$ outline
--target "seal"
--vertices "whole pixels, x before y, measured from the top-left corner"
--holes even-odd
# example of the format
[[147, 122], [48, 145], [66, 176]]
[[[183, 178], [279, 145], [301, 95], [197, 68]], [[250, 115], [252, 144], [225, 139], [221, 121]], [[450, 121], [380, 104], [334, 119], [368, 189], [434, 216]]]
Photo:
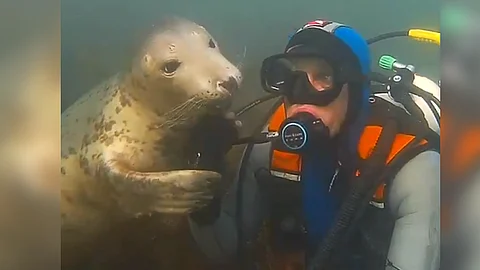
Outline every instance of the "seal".
[[130, 70], [114, 76], [85, 94], [62, 114], [61, 216], [62, 248], [62, 269], [70, 268], [82, 253], [86, 255], [98, 236], [126, 220], [150, 213], [156, 213], [173, 229], [180, 218], [210, 203], [217, 190], [222, 176], [216, 171], [192, 169], [188, 154], [188, 150], [191, 128], [208, 116], [225, 114], [242, 80], [240, 70], [223, 56], [215, 40], [204, 27], [183, 18], [170, 18], [149, 36], [134, 59]]

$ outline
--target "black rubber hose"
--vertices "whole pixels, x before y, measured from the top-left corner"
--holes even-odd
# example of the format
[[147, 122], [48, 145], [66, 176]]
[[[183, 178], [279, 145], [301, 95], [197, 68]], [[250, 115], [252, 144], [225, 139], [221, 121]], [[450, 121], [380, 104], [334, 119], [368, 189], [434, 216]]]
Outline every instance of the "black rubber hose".
[[430, 109], [434, 115], [434, 116], [439, 124], [440, 124], [440, 115], [437, 111], [435, 107], [433, 105], [433, 101], [431, 100], [425, 100]]
[[[432, 103], [433, 103], [440, 108], [440, 101], [433, 94], [421, 89], [416, 86], [412, 84], [413, 85], [406, 85], [404, 86], [409, 88], [408, 92], [419, 96], [424, 99], [427, 104], [437, 120], [438, 121], [440, 121], [440, 116], [436, 109], [433, 107]], [[376, 72], [372, 72], [370, 75], [370, 79], [373, 81], [383, 84], [389, 84], [388, 76]], [[418, 108], [417, 112], [419, 110], [420, 110], [417, 105], [416, 107], [418, 107], [414, 109], [414, 111]], [[410, 106], [409, 106], [411, 111], [412, 107]], [[409, 110], [409, 108], [406, 109]], [[387, 92], [389, 91], [384, 91]], [[422, 114], [423, 116], [423, 111]]]
[[387, 84], [391, 82], [389, 82], [389, 77], [381, 73], [375, 72], [371, 72], [369, 75], [369, 79], [372, 81], [383, 84]]
[[391, 32], [379, 35], [375, 37], [371, 38], [367, 40], [367, 44], [370, 45], [379, 41], [381, 41], [387, 39], [398, 37], [404, 37], [408, 36], [409, 31], [394, 31], [396, 32]]
[[339, 239], [340, 235], [345, 234], [346, 227], [347, 229], [359, 205], [365, 196], [362, 188], [357, 183], [357, 188], [354, 189], [348, 197], [348, 199], [342, 206], [340, 210], [341, 215], [337, 219], [333, 228], [325, 238], [325, 244], [320, 247], [317, 254], [314, 258], [310, 263], [308, 270], [318, 270], [322, 269], [329, 260], [331, 253], [334, 249], [336, 244], [340, 242]]
[[[244, 244], [245, 238], [243, 232], [243, 195], [242, 197], [243, 189], [243, 183], [245, 178], [246, 170], [246, 165], [248, 162], [249, 157], [255, 145], [252, 141], [246, 147], [242, 159], [239, 170], [237, 186], [236, 193], [236, 212], [235, 214], [237, 230], [237, 257], [239, 265], [243, 266], [242, 269], [246, 269], [246, 266], [248, 266], [248, 262], [245, 256], [244, 251]], [[278, 107], [283, 101], [283, 99], [278, 99], [266, 115], [267, 117], [254, 130], [253, 135], [261, 132], [265, 124]]]
[[436, 97], [432, 95], [431, 100], [436, 105], [440, 108], [441, 108], [440, 105], [440, 100], [436, 98]]
[[256, 106], [262, 103], [270, 100], [279, 96], [276, 94], [270, 94], [268, 95], [267, 95], [258, 99], [257, 99], [243, 107], [238, 111], [235, 114], [237, 117], [242, 115], [244, 113]]

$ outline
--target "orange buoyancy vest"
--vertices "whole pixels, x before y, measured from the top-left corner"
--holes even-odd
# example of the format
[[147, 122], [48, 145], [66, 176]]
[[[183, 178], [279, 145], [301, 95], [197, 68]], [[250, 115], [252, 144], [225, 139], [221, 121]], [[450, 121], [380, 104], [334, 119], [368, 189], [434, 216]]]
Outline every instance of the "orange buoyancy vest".
[[[280, 151], [272, 148], [270, 168], [271, 175], [293, 181], [300, 181], [302, 164], [302, 158], [299, 154]], [[359, 141], [358, 148], [358, 152], [359, 156], [362, 160], [366, 160], [371, 154], [381, 134], [383, 127], [375, 124], [368, 124], [364, 129]], [[398, 156], [399, 156], [408, 145], [413, 142], [416, 137], [416, 134], [401, 133], [397, 133], [387, 160], [387, 166]], [[286, 118], [286, 109], [283, 102], [276, 110], [270, 119], [268, 129], [272, 132], [278, 132], [281, 125]], [[386, 182], [378, 187], [371, 203], [378, 207], [383, 208], [385, 201], [385, 192]], [[377, 100], [385, 104], [389, 102], [378, 98], [370, 99], [372, 104]], [[422, 139], [417, 146], [424, 146], [428, 143], [426, 139]], [[356, 176], [360, 176], [360, 170], [357, 169]], [[390, 106], [396, 106], [392, 104]], [[375, 104], [370, 105], [375, 106]]]
[[[400, 124], [392, 144], [385, 166], [385, 171], [379, 172], [377, 177], [384, 177], [381, 182], [369, 203], [373, 212], [388, 227], [391, 222], [387, 220], [389, 216], [385, 210], [387, 191], [389, 181], [402, 166], [417, 154], [430, 149], [438, 149], [438, 142], [430, 140], [430, 136], [425, 137], [422, 130], [417, 129], [411, 115], [407, 114], [403, 109], [383, 99], [372, 96], [370, 99], [371, 111], [368, 122], [362, 133], [357, 147], [361, 165], [363, 160], [368, 162], [385, 126], [380, 123], [384, 123], [388, 113], [396, 112]], [[300, 154], [280, 151], [272, 147], [271, 149], [270, 172], [272, 176], [295, 182], [301, 182], [302, 158]], [[305, 267], [305, 250], [297, 250], [290, 254], [279, 253], [268, 247], [263, 253], [261, 265], [265, 264], [262, 269], [278, 270], [293, 269], [293, 267]], [[269, 132], [278, 132], [286, 117], [286, 109], [284, 104], [280, 104], [276, 109], [270, 119], [268, 128]], [[272, 236], [270, 228], [271, 223], [264, 223], [261, 243], [269, 243], [268, 239]], [[390, 236], [377, 231], [377, 226], [365, 226], [371, 230], [373, 234], [378, 233], [375, 239], [382, 241], [389, 241]], [[356, 168], [355, 178], [361, 179], [362, 168]], [[375, 217], [368, 214], [369, 219]], [[419, 135], [421, 140], [415, 140]], [[375, 219], [365, 222], [375, 222]]]

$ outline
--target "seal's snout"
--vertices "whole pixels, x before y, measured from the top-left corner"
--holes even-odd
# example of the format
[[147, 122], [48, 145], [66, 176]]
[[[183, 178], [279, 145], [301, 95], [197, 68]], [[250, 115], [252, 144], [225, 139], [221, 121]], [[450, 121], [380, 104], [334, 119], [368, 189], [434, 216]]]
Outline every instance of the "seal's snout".
[[226, 90], [231, 93], [235, 92], [239, 88], [239, 84], [237, 80], [232, 76], [231, 76], [227, 79], [229, 80], [220, 81], [217, 83], [218, 87], [218, 88], [222, 89], [222, 88]]

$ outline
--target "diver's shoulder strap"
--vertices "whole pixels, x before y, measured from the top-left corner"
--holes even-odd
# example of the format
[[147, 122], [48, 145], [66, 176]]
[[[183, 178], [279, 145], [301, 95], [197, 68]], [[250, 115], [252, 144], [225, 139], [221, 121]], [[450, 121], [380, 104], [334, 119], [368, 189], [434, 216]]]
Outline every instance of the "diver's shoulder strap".
[[269, 120], [268, 129], [268, 131], [273, 132], [278, 132], [283, 122], [287, 117], [286, 116], [286, 108], [284, 103], [283, 102], [277, 105], [276, 103], [275, 107], [276, 107], [272, 115]]
[[[408, 90], [400, 91], [398, 89], [392, 90], [386, 86], [381, 84], [375, 84], [371, 86], [372, 92], [370, 99], [371, 100], [375, 98], [380, 98], [406, 111], [413, 115], [417, 121], [422, 122], [439, 136], [440, 132], [440, 105], [434, 100], [439, 100], [437, 91], [435, 89], [425, 90], [425, 95], [419, 96], [411, 94]], [[423, 77], [416, 75], [414, 80], [422, 80]], [[418, 82], [414, 81], [414, 83], [420, 84]], [[402, 87], [401, 85], [396, 87]]]
[[[380, 172], [385, 173], [384, 181], [378, 185], [377, 189], [370, 204], [380, 208], [385, 208], [388, 180], [394, 176], [398, 170], [412, 158], [421, 152], [433, 149], [439, 149], [439, 136], [424, 125], [415, 120], [415, 118], [404, 110], [379, 97], [372, 96], [370, 99], [371, 107], [370, 116], [367, 124], [360, 138], [358, 146], [359, 162], [356, 175], [358, 176], [370, 168], [372, 162], [376, 164], [375, 158], [371, 158], [372, 150], [378, 145], [379, 139], [382, 133], [395, 133], [391, 145], [381, 146], [386, 148], [383, 150], [388, 152], [387, 158], [382, 168], [378, 169], [377, 176]], [[394, 130], [388, 127], [383, 123], [388, 123], [389, 118], [397, 122], [397, 126]]]
[[439, 150], [439, 134], [432, 130], [426, 120], [418, 115], [409, 113], [403, 108], [379, 96], [372, 95], [370, 98], [370, 114], [367, 126], [379, 126], [384, 122], [384, 118], [392, 116], [399, 121], [399, 128], [398, 133], [414, 137], [419, 140], [425, 139], [434, 149]]
[[[349, 196], [342, 207], [340, 216], [348, 216], [347, 213], [350, 212], [350, 220], [347, 227], [344, 230], [344, 236], [338, 244], [342, 247], [334, 254], [330, 263], [334, 265], [341, 264], [343, 260], [342, 257], [351, 250], [348, 246], [349, 240], [357, 232], [369, 205], [372, 205], [378, 208], [386, 208], [377, 205], [384, 205], [385, 200], [384, 196], [385, 182], [386, 176], [389, 170], [386, 170], [389, 166], [405, 148], [410, 146], [415, 140], [413, 136], [408, 136], [400, 133], [401, 122], [394, 112], [390, 111], [386, 111], [381, 119], [377, 119], [376, 126], [366, 126], [359, 145], [360, 159], [359, 168], [352, 184]], [[367, 262], [371, 265], [383, 262], [386, 255], [374, 253], [369, 255], [375, 255], [375, 262]]]

